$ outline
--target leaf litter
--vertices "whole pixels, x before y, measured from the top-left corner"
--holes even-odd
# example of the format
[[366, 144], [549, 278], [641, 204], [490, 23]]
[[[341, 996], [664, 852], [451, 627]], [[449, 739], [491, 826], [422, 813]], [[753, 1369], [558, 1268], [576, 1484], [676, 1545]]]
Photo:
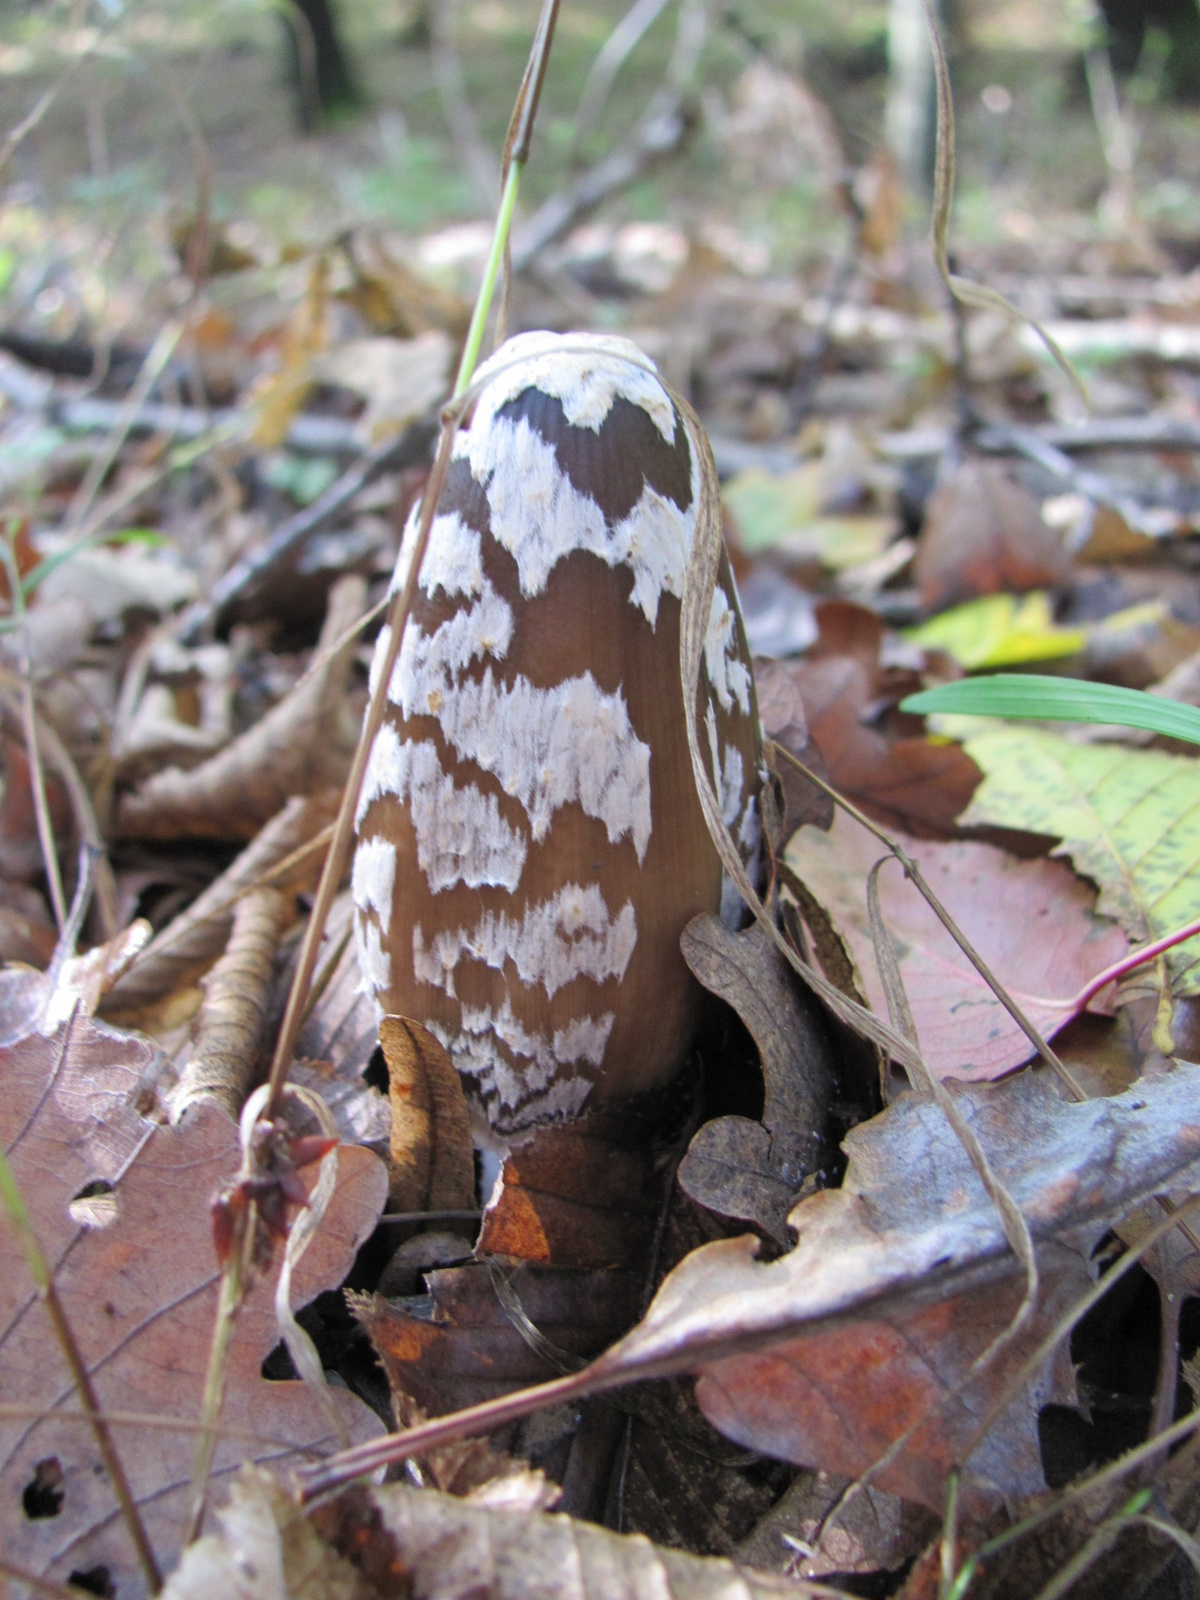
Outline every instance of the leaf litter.
[[[856, 254], [840, 288], [759, 277], [710, 240], [667, 239], [669, 295], [629, 275], [631, 234], [600, 224], [601, 246], [564, 231], [545, 275], [513, 284], [519, 326], [579, 320], [578, 288], [685, 346], [717, 450], [738, 574], [776, 659], [755, 663], [772, 770], [763, 803], [783, 942], [830, 987], [810, 995], [769, 933], [692, 926], [688, 958], [714, 1000], [677, 1100], [540, 1136], [479, 1176], [444, 1066], [430, 1050], [383, 1057], [336, 902], [292, 1074], [338, 1117], [340, 1180], [295, 1284], [325, 1365], [376, 1407], [334, 1389], [354, 1431], [455, 1426], [452, 1409], [549, 1380], [594, 1387], [454, 1458], [423, 1454], [423, 1482], [496, 1497], [474, 1505], [398, 1484], [361, 1488], [302, 1519], [282, 1477], [245, 1469], [227, 1511], [169, 1582], [188, 1593], [519, 1591], [558, 1584], [568, 1548], [598, 1593], [785, 1593], [797, 1588], [544, 1514], [556, 1484], [573, 1515], [791, 1573], [858, 1574], [883, 1594], [943, 1563], [936, 1532], [957, 1470], [959, 1558], [1070, 1477], [1047, 1443], [1051, 1424], [1082, 1443], [1068, 1461], [1079, 1472], [1136, 1439], [1112, 1422], [1123, 1407], [1157, 1428], [1174, 1415], [1176, 1365], [1191, 1354], [1196, 1242], [1184, 1223], [1145, 1257], [1163, 1312], [1106, 1310], [1114, 1349], [1160, 1332], [1159, 1377], [1108, 1384], [1088, 1321], [1027, 1363], [1195, 1183], [1194, 1069], [1183, 1059], [1194, 976], [1190, 944], [1090, 995], [1108, 968], [1195, 918], [1190, 756], [1026, 729], [925, 725], [899, 702], [964, 670], [1055, 657], [1060, 671], [1191, 695], [1200, 594], [1185, 543], [1198, 522], [1185, 471], [1145, 439], [1189, 449], [1169, 339], [1192, 314], [1183, 279], [1163, 278], [1164, 307], [1093, 325], [1076, 276], [1038, 276], [1061, 347], [1107, 351], [1140, 413], [1062, 431], [1054, 383], [988, 301], [958, 331], [922, 291], [895, 222], [900, 186], [879, 155], [854, 180], [876, 197], [852, 225]], [[5, 784], [0, 816], [0, 932], [6, 957], [49, 970], [4, 973], [5, 1073], [35, 1112], [9, 1153], [105, 1403], [179, 1426], [119, 1434], [164, 1563], [177, 1552], [216, 1286], [205, 1202], [237, 1167], [233, 1121], [202, 1105], [171, 1127], [160, 1107], [210, 1046], [232, 930], [269, 903], [249, 1013], [231, 1050], [235, 1107], [269, 1052], [363, 700], [364, 659], [353, 627], [383, 596], [465, 310], [363, 228], [269, 266], [217, 225], [195, 342], [198, 374], [223, 409], [193, 417], [160, 388], [120, 435], [109, 432], [144, 359], [119, 346], [96, 399], [5, 355], [8, 444], [31, 422], [47, 447], [22, 451], [11, 483], [39, 509], [14, 535], [14, 568], [30, 581], [23, 648], [4, 633]], [[6, 1562], [135, 1592], [131, 1553], [37, 1304], [23, 1300], [0, 1354], [12, 1448], [0, 1521]], [[217, 1470], [333, 1448], [307, 1390], [281, 1368], [266, 1279], [238, 1318]], [[893, 862], [878, 873], [879, 919], [864, 914], [867, 877], [884, 850], [784, 758], [788, 751], [891, 829], [1012, 995], [1081, 1080], [1123, 1092], [1073, 1106], [1053, 1086], [1030, 1041]], [[821, 172], [846, 164], [810, 84], [762, 57], [736, 91], [735, 159], [768, 174], [820, 125]], [[21, 709], [31, 672], [52, 827], [68, 889], [80, 840], [105, 847], [115, 872], [75, 954], [56, 943]], [[915, 1071], [906, 1006], [925, 1060], [1036, 1238], [1039, 1301], [1004, 1344], [1026, 1289], [989, 1196], [937, 1102], [895, 1070]], [[1054, 1541], [1027, 1541], [1030, 1594], [1080, 1552], [1105, 1511], [1079, 1517], [1067, 1501]], [[1162, 1477], [1172, 1512], [1194, 1525], [1184, 1452]], [[103, 438], [47, 429], [94, 404]], [[1100, 274], [1091, 289], [1127, 307], [1133, 280]], [[1122, 1070], [1104, 1075], [1101, 1029], [1121, 1032]], [[168, 356], [167, 385], [194, 379]]]

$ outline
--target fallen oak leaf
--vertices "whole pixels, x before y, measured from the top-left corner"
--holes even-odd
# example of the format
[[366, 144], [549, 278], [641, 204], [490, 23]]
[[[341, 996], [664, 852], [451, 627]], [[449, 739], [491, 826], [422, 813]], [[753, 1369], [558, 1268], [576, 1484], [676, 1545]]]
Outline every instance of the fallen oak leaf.
[[[1062, 864], [1043, 859], [1023, 861], [994, 846], [972, 841], [919, 841], [900, 836], [897, 840], [989, 967], [1045, 1037], [1052, 1036], [1084, 1008], [1091, 981], [1123, 958], [1129, 946], [1120, 927], [1094, 915], [1095, 894]], [[884, 921], [893, 938], [925, 1061], [935, 1075], [971, 1081], [999, 1077], [1030, 1059], [1032, 1044], [898, 865], [880, 872], [879, 890]], [[883, 852], [878, 840], [840, 810], [829, 833], [806, 827], [798, 831], [787, 848], [787, 864], [829, 914], [851, 950], [873, 1010], [887, 1016], [886, 999], [868, 923], [864, 882]]]
[[517, 1510], [396, 1483], [351, 1490], [317, 1512], [304, 1513], [279, 1482], [260, 1469], [245, 1469], [234, 1482], [229, 1505], [219, 1514], [222, 1530], [193, 1545], [163, 1590], [163, 1600], [209, 1600], [217, 1593], [239, 1600], [348, 1600], [365, 1593], [383, 1600], [522, 1600], [534, 1593], [542, 1600], [574, 1600], [581, 1594], [601, 1600], [817, 1600], [848, 1600], [841, 1590], [751, 1570], [720, 1558], [703, 1558], [656, 1546], [643, 1537], [618, 1534], [585, 1522], [528, 1508], [529, 1494]]
[[[178, 1128], [148, 1122], [132, 1105], [155, 1052], [147, 1042], [79, 1017], [51, 1039], [34, 1033], [8, 1050], [0, 1134], [102, 1407], [177, 1417], [183, 1427], [119, 1437], [128, 1476], [159, 1560], [173, 1560], [184, 1522], [193, 1446], [192, 1426], [199, 1418], [219, 1279], [206, 1200], [238, 1167], [237, 1130], [217, 1108], [200, 1107]], [[125, 1598], [144, 1592], [90, 1433], [79, 1419], [73, 1387], [11, 1233], [0, 1234], [0, 1393], [37, 1408], [36, 1420], [0, 1419], [0, 1509], [7, 1556], [38, 1576], [66, 1582], [73, 1572], [103, 1569]], [[277, 1341], [272, 1274], [256, 1283], [233, 1332], [225, 1415], [264, 1439], [248, 1453], [262, 1460], [330, 1448], [328, 1427], [302, 1382], [270, 1383], [261, 1377], [262, 1362]], [[338, 1184], [321, 1226], [296, 1271], [294, 1298], [299, 1305], [340, 1283], [380, 1212], [387, 1184], [383, 1166], [372, 1153], [353, 1147], [340, 1150]], [[65, 1491], [54, 1516], [33, 1518], [20, 1508], [39, 1461], [58, 1461]], [[364, 1439], [379, 1430], [376, 1417], [343, 1390], [334, 1399], [351, 1434]], [[226, 1475], [247, 1457], [243, 1442], [218, 1441], [215, 1474]], [[99, 1187], [110, 1201], [103, 1211], [78, 1204]]]
[[[551, 1403], [572, 1403], [627, 1383], [688, 1371], [697, 1374], [700, 1405], [726, 1436], [798, 1463], [860, 1476], [917, 1421], [918, 1425], [875, 1483], [941, 1511], [950, 1467], [962, 1468], [960, 1504], [965, 1516], [987, 1515], [1006, 1495], [1044, 1488], [1037, 1446], [1036, 1415], [1047, 1395], [1070, 1397], [1074, 1374], [1064, 1350], [1003, 1411], [983, 1444], [965, 1464], [959, 1458], [1009, 1373], [1035, 1349], [1056, 1305], [1071, 1304], [1091, 1282], [1089, 1265], [1096, 1243], [1153, 1194], [1180, 1200], [1200, 1187], [1200, 1066], [1183, 1062], [1115, 1097], [1081, 1103], [1063, 1103], [1047, 1074], [1033, 1071], [1002, 1085], [946, 1085], [996, 1174], [1028, 1223], [1042, 1259], [1043, 1305], [997, 1362], [958, 1389], [973, 1360], [1006, 1329], [1027, 1277], [1010, 1252], [1003, 1224], [958, 1137], [934, 1102], [913, 1091], [847, 1136], [848, 1170], [842, 1187], [801, 1200], [788, 1219], [799, 1240], [792, 1252], [770, 1262], [756, 1261], [753, 1237], [719, 1241], [694, 1251], [667, 1277], [639, 1325], [583, 1371], [298, 1472], [303, 1497], [324, 1493], [354, 1475], [476, 1430], [492, 1429]], [[787, 1347], [796, 1369], [781, 1401], [751, 1411], [724, 1404], [771, 1347]], [[910, 1385], [894, 1384], [876, 1341], [881, 1329], [886, 1346], [904, 1353]], [[845, 1365], [838, 1355], [853, 1336], [862, 1360]], [[818, 1358], [817, 1383], [805, 1383], [807, 1356]], [[819, 1360], [828, 1352], [833, 1365], [822, 1377]]]
[[832, 1153], [827, 1135], [828, 1108], [833, 1097], [833, 1072], [829, 1046], [816, 1020], [815, 1005], [798, 989], [774, 943], [757, 926], [737, 935], [713, 916], [700, 916], [690, 921], [680, 941], [685, 959], [701, 985], [733, 1006], [759, 1047], [766, 1101], [760, 1123], [742, 1116], [724, 1116], [704, 1124], [693, 1138], [679, 1168], [678, 1181], [691, 1199], [722, 1216], [756, 1223], [781, 1247], [788, 1248], [787, 1213], [806, 1178], [818, 1172]]

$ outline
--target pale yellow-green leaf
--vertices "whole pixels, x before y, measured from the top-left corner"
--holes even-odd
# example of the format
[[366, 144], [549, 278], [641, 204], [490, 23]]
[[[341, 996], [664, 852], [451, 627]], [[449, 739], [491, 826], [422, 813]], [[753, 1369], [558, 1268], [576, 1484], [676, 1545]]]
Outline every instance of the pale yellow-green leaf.
[[[963, 746], [985, 775], [962, 821], [966, 825], [995, 825], [1022, 829], [1061, 839], [1057, 853], [1068, 855], [1077, 870], [1097, 883], [1101, 891], [1098, 910], [1119, 920], [1136, 944], [1160, 937], [1200, 917], [1200, 763], [1195, 758], [1108, 744], [1077, 744], [1049, 731], [1012, 725], [989, 727], [966, 738]], [[1200, 994], [1200, 939], [1194, 938], [1172, 949], [1166, 958], [1174, 993]]]
[[925, 648], [943, 649], [967, 670], [1016, 665], [1075, 655], [1085, 646], [1087, 635], [1083, 629], [1060, 627], [1054, 624], [1050, 598], [1043, 590], [1021, 596], [999, 593], [983, 596], [947, 610], [905, 633], [907, 638]]
[[750, 467], [730, 480], [722, 489], [723, 499], [736, 520], [742, 546], [750, 554], [773, 549], [795, 560], [812, 560], [836, 570], [864, 563], [881, 553], [896, 528], [895, 519], [889, 515], [823, 515], [818, 511], [824, 482], [821, 462], [810, 462], [780, 476]]

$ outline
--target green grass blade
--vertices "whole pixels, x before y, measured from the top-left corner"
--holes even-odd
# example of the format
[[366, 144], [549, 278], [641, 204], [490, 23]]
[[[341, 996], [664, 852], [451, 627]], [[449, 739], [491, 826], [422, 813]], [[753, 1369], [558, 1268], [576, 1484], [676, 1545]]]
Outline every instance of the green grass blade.
[[1142, 691], [1078, 680], [1030, 674], [997, 674], [984, 677], [965, 679], [911, 695], [901, 702], [901, 710], [918, 714], [949, 713], [1024, 719], [1036, 719], [1122, 725], [1200, 744], [1200, 709]]

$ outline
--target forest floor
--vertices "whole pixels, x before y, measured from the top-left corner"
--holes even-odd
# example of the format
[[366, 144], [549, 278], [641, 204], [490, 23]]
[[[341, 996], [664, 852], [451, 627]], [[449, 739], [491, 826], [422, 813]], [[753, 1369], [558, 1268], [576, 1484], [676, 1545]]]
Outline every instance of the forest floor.
[[[1137, 142], [1132, 175], [1105, 165], [1077, 41], [1040, 7], [973, 6], [953, 62], [962, 171], [950, 239], [955, 267], [1018, 308], [956, 309], [935, 270], [919, 211], [880, 148], [882, 7], [841, 26], [767, 4], [753, 29], [711, 22], [698, 66], [671, 88], [686, 41], [667, 7], [576, 149], [581, 89], [623, 7], [565, 8], [517, 228], [510, 327], [622, 332], [638, 342], [709, 430], [772, 767], [771, 900], [763, 923], [737, 934], [693, 922], [683, 950], [710, 1001], [696, 1055], [670, 1101], [546, 1136], [505, 1172], [509, 1207], [537, 1223], [539, 1250], [500, 1248], [473, 1184], [451, 1204], [437, 1167], [446, 1060], [381, 1042], [350, 938], [349, 889], [334, 901], [291, 1071], [308, 1108], [267, 1150], [240, 1148], [235, 1112], [270, 1058], [367, 699], [367, 670], [406, 516], [420, 496], [487, 248], [502, 136], [538, 6], [464, 5], [451, 49], [410, 37], [411, 16], [364, 6], [347, 29], [365, 108], [313, 137], [296, 135], [275, 14], [147, 7], [98, 24], [34, 10], [0, 29], [0, 126], [13, 128], [54, 91], [0, 168], [0, 600], [0, 1128], [29, 1227], [0, 1227], [0, 1586], [135, 1599], [169, 1571], [172, 1596], [568, 1594], [567, 1548], [588, 1591], [903, 1596], [1191, 1595], [1200, 1519], [1200, 1242], [1189, 1219], [1200, 1139], [1200, 768], [1187, 738], [1121, 726], [918, 715], [900, 703], [921, 690], [1002, 671], [1150, 691], [1155, 703], [1200, 704], [1200, 114], [1135, 77], [1107, 131]], [[301, 1181], [313, 1198], [311, 1244], [278, 1238], [232, 1325], [204, 1539], [181, 1558], [221, 1273], [208, 1199], [284, 1214]], [[443, 1416], [391, 1482], [342, 1487], [366, 1459], [334, 1455]], [[423, 1190], [398, 1202], [399, 1128], [413, 1094], [422, 1105]], [[81, 1385], [36, 1285], [40, 1251], [92, 1386]], [[599, 205], [584, 201], [612, 148], [635, 154]], [[826, 1153], [800, 1184], [784, 1156], [810, 1138]], [[816, 1118], [801, 1086], [819, 1069], [829, 1090]], [[788, 755], [836, 790], [837, 810]]]

